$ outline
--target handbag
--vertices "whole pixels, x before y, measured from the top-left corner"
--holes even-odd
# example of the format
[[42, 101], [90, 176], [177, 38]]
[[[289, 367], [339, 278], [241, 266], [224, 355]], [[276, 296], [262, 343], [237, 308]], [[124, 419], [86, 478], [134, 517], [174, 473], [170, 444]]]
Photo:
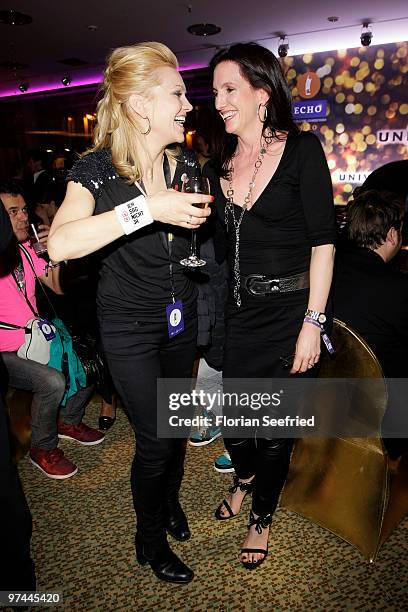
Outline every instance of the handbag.
[[0, 329], [14, 330], [19, 329], [24, 329], [25, 333], [25, 338], [24, 342], [18, 349], [17, 354], [20, 358], [25, 359], [32, 360], [44, 365], [48, 364], [50, 357], [51, 340], [55, 338], [56, 332], [55, 326], [47, 320], [37, 317], [28, 320], [25, 326], [21, 326], [4, 322], [0, 322]]

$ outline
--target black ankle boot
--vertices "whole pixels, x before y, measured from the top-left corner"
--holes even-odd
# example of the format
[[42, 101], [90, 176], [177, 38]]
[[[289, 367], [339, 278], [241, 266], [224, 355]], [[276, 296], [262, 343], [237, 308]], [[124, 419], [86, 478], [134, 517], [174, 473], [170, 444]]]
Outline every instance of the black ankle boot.
[[194, 574], [192, 570], [180, 560], [167, 543], [155, 549], [146, 546], [136, 537], [135, 543], [136, 545], [136, 556], [140, 566], [149, 563], [157, 578], [164, 581], [175, 583], [188, 583], [194, 578]]
[[179, 502], [175, 504], [169, 505], [166, 512], [165, 521], [165, 526], [168, 533], [174, 538], [179, 541], [187, 541], [191, 536], [186, 516]]

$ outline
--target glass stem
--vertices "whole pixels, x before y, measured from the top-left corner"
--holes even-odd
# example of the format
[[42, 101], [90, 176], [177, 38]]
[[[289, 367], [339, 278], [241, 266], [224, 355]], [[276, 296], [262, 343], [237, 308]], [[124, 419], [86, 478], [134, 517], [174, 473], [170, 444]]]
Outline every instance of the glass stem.
[[196, 257], [197, 255], [196, 235], [196, 231], [194, 230], [195, 229], [191, 230], [191, 235], [190, 252], [190, 256], [192, 256]]

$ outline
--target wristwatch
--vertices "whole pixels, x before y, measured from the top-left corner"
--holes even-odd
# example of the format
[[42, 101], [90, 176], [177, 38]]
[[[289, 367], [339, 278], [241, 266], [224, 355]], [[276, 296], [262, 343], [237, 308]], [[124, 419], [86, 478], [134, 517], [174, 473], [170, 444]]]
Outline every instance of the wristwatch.
[[321, 312], [315, 310], [307, 309], [305, 313], [305, 317], [308, 317], [317, 322], [321, 324], [323, 324], [326, 322], [327, 318], [325, 314]]

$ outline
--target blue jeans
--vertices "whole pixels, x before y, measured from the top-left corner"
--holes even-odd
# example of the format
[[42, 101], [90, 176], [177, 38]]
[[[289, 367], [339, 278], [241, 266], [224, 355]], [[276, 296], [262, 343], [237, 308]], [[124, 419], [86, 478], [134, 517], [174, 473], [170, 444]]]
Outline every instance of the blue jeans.
[[18, 357], [16, 352], [2, 352], [1, 357], [8, 375], [8, 384], [15, 388], [33, 392], [33, 398], [31, 408], [31, 426], [32, 430], [31, 447], [46, 450], [51, 450], [57, 447], [58, 443], [57, 421], [58, 417], [67, 424], [78, 425], [81, 421], [87, 404], [93, 391], [93, 386], [82, 389], [68, 400], [65, 406], [60, 408], [60, 402], [64, 394], [66, 383], [64, 375], [57, 370], [30, 360], [26, 360]]

